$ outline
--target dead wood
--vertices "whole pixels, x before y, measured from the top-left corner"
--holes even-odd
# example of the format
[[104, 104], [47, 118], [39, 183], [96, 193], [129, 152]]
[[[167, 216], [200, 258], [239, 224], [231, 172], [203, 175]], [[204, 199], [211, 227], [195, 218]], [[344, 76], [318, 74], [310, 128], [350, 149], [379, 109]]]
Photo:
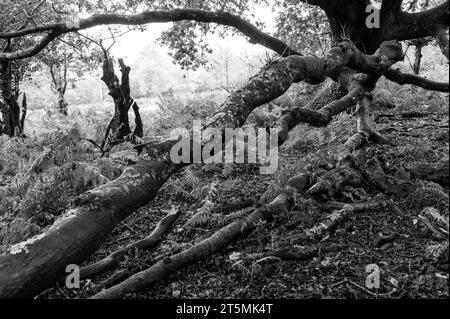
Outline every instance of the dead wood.
[[263, 221], [272, 218], [272, 215], [285, 212], [290, 208], [290, 203], [288, 194], [282, 193], [273, 201], [269, 204], [255, 211], [247, 217], [234, 222], [216, 232], [211, 236], [205, 239], [186, 250], [160, 261], [151, 267], [145, 270], [135, 274], [121, 283], [103, 291], [92, 297], [95, 298], [118, 298], [126, 294], [145, 289], [166, 278], [173, 273], [193, 264], [210, 256], [219, 251], [238, 239], [247, 235], [252, 231]]
[[99, 261], [98, 261], [93, 264], [80, 268], [80, 278], [91, 278], [94, 276], [98, 275], [116, 267], [125, 257], [129, 253], [135, 250], [148, 250], [153, 248], [161, 241], [163, 236], [174, 222], [178, 219], [181, 211], [173, 208], [166, 216], [159, 221], [149, 236], [143, 239], [130, 244], [129, 245], [114, 252]]

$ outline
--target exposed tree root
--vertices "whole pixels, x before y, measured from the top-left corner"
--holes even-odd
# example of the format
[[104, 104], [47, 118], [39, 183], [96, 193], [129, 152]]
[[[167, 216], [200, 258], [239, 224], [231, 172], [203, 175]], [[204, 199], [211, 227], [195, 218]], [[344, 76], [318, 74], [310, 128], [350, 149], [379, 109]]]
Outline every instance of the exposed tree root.
[[151, 234], [147, 237], [131, 244], [112, 253], [96, 263], [80, 268], [80, 278], [89, 278], [105, 272], [117, 266], [125, 257], [129, 253], [136, 249], [148, 250], [156, 246], [161, 241], [163, 236], [169, 228], [178, 218], [181, 211], [177, 209], [172, 209], [165, 217], [158, 222]]
[[246, 218], [234, 222], [216, 232], [211, 236], [186, 250], [160, 261], [153, 266], [132, 276], [121, 283], [103, 291], [92, 297], [95, 298], [118, 298], [126, 294], [144, 289], [164, 279], [173, 273], [206, 258], [219, 251], [238, 239], [247, 235], [257, 227], [261, 221], [272, 218], [272, 215], [287, 211], [290, 207], [290, 203], [288, 194], [282, 193], [273, 201], [269, 204], [261, 208], [256, 210]]
[[419, 118], [425, 117], [436, 114], [434, 113], [426, 112], [411, 111], [407, 112], [394, 114], [389, 114], [385, 113], [379, 114], [375, 117], [374, 121], [377, 122], [379, 119], [384, 118], [392, 119], [396, 120], [404, 118], [404, 119]]
[[341, 164], [340, 166], [327, 172], [318, 179], [316, 183], [307, 190], [307, 194], [314, 196], [325, 195], [332, 197], [336, 194], [341, 192], [345, 186], [349, 186], [358, 187], [363, 185], [364, 181], [360, 172], [353, 167], [347, 164]]
[[299, 248], [286, 248], [268, 251], [261, 253], [245, 254], [244, 259], [254, 260], [258, 260], [269, 257], [275, 257], [284, 260], [289, 261], [293, 260], [298, 261], [302, 261], [310, 259], [318, 256], [322, 253], [326, 253], [338, 251], [345, 249], [348, 246], [344, 245], [328, 245], [330, 246], [318, 247], [309, 247], [301, 249]]
[[353, 106], [360, 97], [363, 91], [359, 88], [355, 88], [350, 93], [339, 99], [331, 102], [317, 111], [306, 107], [297, 107], [286, 112], [272, 127], [278, 129], [279, 142], [280, 146], [286, 140], [289, 134], [290, 130], [300, 123], [307, 123], [313, 126], [320, 127], [327, 126], [331, 121], [334, 116]]
[[370, 103], [367, 94], [358, 101], [357, 106], [355, 113], [357, 117], [357, 131], [359, 132], [352, 136], [345, 144], [349, 151], [355, 150], [367, 140], [371, 140], [376, 143], [381, 144], [385, 144], [392, 145], [394, 144], [373, 129], [370, 124], [369, 105]]
[[444, 186], [449, 186], [449, 158], [445, 157], [434, 164], [418, 163], [408, 168], [408, 172], [410, 173], [412, 178], [422, 179], [434, 182]]
[[379, 248], [395, 240], [398, 236], [398, 234], [394, 232], [391, 232], [387, 234], [379, 233], [376, 240], [375, 241], [374, 245]]
[[123, 270], [116, 273], [102, 282], [96, 287], [96, 291], [99, 291], [103, 289], [106, 289], [115, 285], [125, 280], [131, 276], [132, 274], [127, 270]]
[[378, 209], [386, 207], [387, 203], [385, 200], [377, 200], [372, 202], [347, 204], [340, 210], [334, 211], [327, 216], [320, 224], [318, 224], [306, 231], [306, 237], [317, 240], [321, 238], [328, 232], [333, 230], [340, 224], [346, 220], [352, 215], [359, 212]]
[[233, 202], [225, 203], [219, 206], [217, 206], [213, 208], [213, 212], [217, 214], [226, 215], [230, 214], [230, 212], [237, 211], [243, 209], [244, 209], [257, 203], [257, 200], [254, 198], [244, 198], [244, 199]]
[[418, 217], [418, 218], [425, 227], [429, 230], [431, 234], [434, 239], [441, 240], [445, 238], [445, 235], [443, 234], [435, 228], [427, 217], [419, 214]]

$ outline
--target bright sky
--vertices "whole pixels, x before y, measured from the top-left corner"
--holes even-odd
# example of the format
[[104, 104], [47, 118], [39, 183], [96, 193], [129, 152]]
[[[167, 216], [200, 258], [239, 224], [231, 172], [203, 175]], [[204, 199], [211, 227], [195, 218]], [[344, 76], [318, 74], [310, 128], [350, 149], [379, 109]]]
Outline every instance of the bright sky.
[[[122, 57], [130, 61], [134, 61], [139, 53], [146, 46], [151, 43], [157, 44], [156, 40], [160, 37], [161, 32], [169, 28], [173, 23], [155, 23], [147, 25], [147, 29], [145, 32], [135, 31], [130, 32], [123, 36], [116, 39], [116, 43], [111, 50], [114, 56], [118, 57]], [[264, 52], [266, 49], [261, 46], [248, 43], [245, 38], [238, 35], [236, 36], [231, 36], [224, 39], [214, 35], [213, 35], [208, 39], [212, 42], [218, 43], [223, 47], [228, 47], [236, 53], [240, 52], [253, 53], [257, 53]], [[272, 12], [271, 6], [259, 6], [254, 9], [257, 17], [265, 22], [264, 32], [273, 33], [275, 29], [275, 21], [276, 13]]]

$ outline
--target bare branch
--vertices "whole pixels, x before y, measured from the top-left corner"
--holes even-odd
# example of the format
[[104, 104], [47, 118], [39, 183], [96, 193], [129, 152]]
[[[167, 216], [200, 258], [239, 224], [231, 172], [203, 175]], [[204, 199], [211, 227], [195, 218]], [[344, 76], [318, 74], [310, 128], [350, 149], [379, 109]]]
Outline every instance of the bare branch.
[[[90, 18], [82, 19], [73, 24], [67, 23], [58, 23], [34, 27], [13, 32], [0, 34], [0, 38], [6, 39], [44, 32], [51, 31], [49, 35], [56, 33], [59, 35], [66, 33], [85, 29], [101, 25], [111, 25], [115, 24], [128, 25], [141, 25], [151, 23], [159, 23], [188, 20], [206, 23], [215, 23], [236, 28], [249, 38], [252, 43], [263, 45], [285, 57], [291, 55], [300, 55], [300, 53], [290, 47], [282, 41], [263, 32], [255, 26], [236, 15], [225, 12], [207, 11], [196, 9], [176, 9], [168, 11], [148, 11], [134, 15], [106, 14], [99, 14], [91, 16]], [[8, 56], [0, 54], [0, 59], [17, 59], [30, 56], [30, 52], [38, 52], [43, 48], [41, 43], [35, 46]], [[27, 53], [22, 52], [27, 50]]]
[[435, 36], [436, 32], [444, 26], [448, 27], [449, 9], [449, 1], [448, 1], [431, 9], [415, 13], [411, 13], [401, 12], [396, 20], [396, 22], [390, 26], [390, 30], [386, 30], [385, 38], [390, 39], [394, 38], [400, 41], [430, 36]]
[[0, 53], [0, 60], [9, 60], [9, 61], [27, 58], [31, 57], [37, 54], [45, 48], [49, 43], [62, 34], [60, 31], [53, 31], [42, 37], [40, 41], [33, 46], [27, 48], [19, 51], [13, 52], [8, 52]]
[[383, 75], [388, 79], [403, 85], [404, 84], [410, 84], [418, 86], [423, 88], [427, 90], [430, 90], [442, 92], [449, 92], [449, 83], [436, 82], [416, 75], [403, 73], [397, 69], [390, 69]]

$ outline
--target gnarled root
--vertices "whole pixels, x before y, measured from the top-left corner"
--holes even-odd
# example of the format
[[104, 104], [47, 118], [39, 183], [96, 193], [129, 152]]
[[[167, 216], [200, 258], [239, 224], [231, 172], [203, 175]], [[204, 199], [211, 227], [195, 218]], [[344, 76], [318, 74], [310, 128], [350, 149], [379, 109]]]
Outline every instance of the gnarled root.
[[246, 218], [234, 222], [216, 232], [211, 236], [186, 250], [164, 259], [147, 269], [135, 274], [123, 282], [97, 294], [92, 298], [117, 298], [127, 293], [144, 289], [164, 279], [176, 271], [191, 265], [210, 256], [224, 248], [239, 238], [247, 235], [256, 228], [260, 221], [272, 218], [272, 215], [287, 211], [290, 206], [289, 194], [283, 192], [273, 201], [269, 204], [256, 210]]

